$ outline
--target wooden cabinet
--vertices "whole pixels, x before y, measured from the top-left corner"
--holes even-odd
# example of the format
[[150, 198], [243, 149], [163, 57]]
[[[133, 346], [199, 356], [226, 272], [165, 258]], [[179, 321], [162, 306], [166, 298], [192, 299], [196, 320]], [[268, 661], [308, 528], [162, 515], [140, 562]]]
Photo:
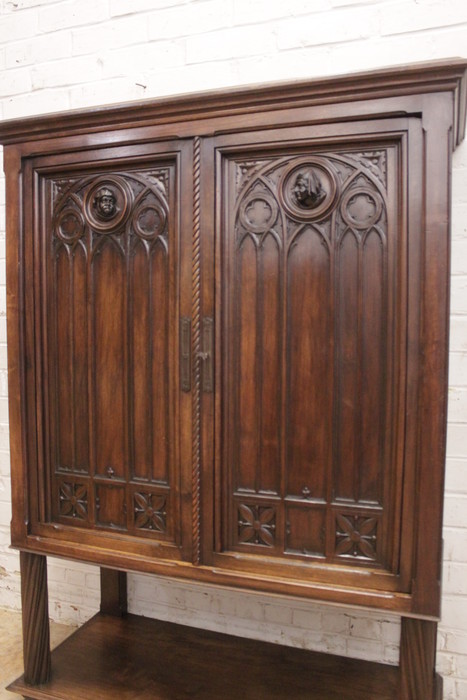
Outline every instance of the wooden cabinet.
[[[440, 699], [442, 686], [433, 671], [439, 601], [447, 356], [450, 161], [452, 149], [464, 137], [466, 61], [453, 60], [348, 77], [186, 97], [2, 123], [7, 183], [8, 315], [13, 503], [12, 542], [22, 553], [26, 675], [13, 687], [31, 698], [81, 697], [64, 670], [74, 665], [63, 650], [57, 652], [57, 672], [49, 672], [45, 554], [98, 563], [102, 568], [104, 614], [124, 609], [124, 571], [135, 571], [395, 612], [403, 616], [400, 671], [348, 661], [348, 676], [380, 677], [380, 687], [338, 682], [340, 660], [326, 660], [327, 676], [313, 692], [323, 659], [312, 662], [303, 689], [290, 670], [303, 661], [291, 657], [281, 673], [290, 676], [280, 697], [350, 698]], [[169, 647], [170, 632], [133, 619], [104, 622], [99, 615], [75, 643], [96, 655], [95, 640], [106, 624], [116, 640], [127, 634], [123, 650], [142, 633]], [[169, 696], [140, 662], [134, 697], [185, 697], [174, 676]], [[214, 675], [195, 698], [218, 697]], [[107, 698], [95, 674], [88, 697]], [[256, 697], [271, 697], [256, 678]], [[231, 642], [202, 638], [214, 647]]]

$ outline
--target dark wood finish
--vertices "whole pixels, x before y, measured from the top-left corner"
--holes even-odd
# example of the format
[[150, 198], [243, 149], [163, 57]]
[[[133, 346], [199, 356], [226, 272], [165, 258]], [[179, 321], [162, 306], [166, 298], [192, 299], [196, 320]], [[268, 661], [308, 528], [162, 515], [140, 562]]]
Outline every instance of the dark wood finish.
[[201, 141], [199, 137], [195, 137], [193, 144], [194, 151], [193, 164], [193, 216], [192, 239], [192, 277], [191, 281], [192, 293], [192, 346], [193, 368], [192, 405], [192, 538], [192, 561], [194, 566], [198, 566], [200, 562], [201, 550], [201, 388], [200, 383], [202, 362], [201, 353], [201, 322], [202, 310], [201, 287], [201, 161]]
[[129, 615], [127, 619], [97, 616], [53, 651], [54, 675], [47, 688], [27, 688], [21, 679], [10, 685], [9, 689], [36, 699], [57, 698], [77, 699], [86, 696], [89, 700], [126, 699], [137, 697], [143, 700], [180, 700], [187, 697], [203, 700], [235, 699], [314, 700], [394, 700], [397, 692], [397, 668], [369, 662], [363, 662], [209, 632]]
[[47, 577], [47, 565], [45, 556], [21, 552], [20, 554], [23, 637], [24, 677], [26, 684], [34, 685], [46, 683], [50, 679], [51, 667], [49, 621], [48, 612]]
[[[191, 291], [181, 279], [190, 263], [189, 230], [191, 211], [180, 211], [179, 198], [190, 194], [191, 145], [163, 143], [148, 149], [101, 151], [70, 157], [45, 155], [25, 164], [25, 173], [37, 196], [35, 214], [26, 217], [25, 274], [25, 345], [32, 351], [32, 338], [36, 337], [37, 361], [25, 377], [31, 401], [33, 383], [45, 408], [40, 420], [28, 415], [28, 450], [39, 451], [31, 479], [34, 495], [30, 506], [35, 534], [54, 531], [60, 540], [67, 530], [71, 541], [101, 541], [104, 533], [111, 545], [123, 551], [122, 541], [127, 537], [127, 551], [152, 555], [155, 541], [160, 555], [177, 560], [189, 558], [189, 515], [179, 518], [190, 505], [183, 495], [190, 492], [191, 474], [179, 425], [190, 423], [190, 406], [179, 397], [179, 337], [177, 317], [191, 305]], [[101, 197], [111, 200], [111, 214], [99, 210]], [[110, 167], [119, 158], [121, 170]], [[33, 257], [42, 262], [34, 270]]]
[[[275, 125], [282, 117], [280, 112], [304, 107], [309, 115], [310, 108], [343, 104], [347, 113], [350, 105], [354, 114], [368, 114], [368, 104], [374, 101], [372, 113], [379, 117], [378, 100], [396, 98], [400, 108], [404, 101], [404, 96], [440, 93], [457, 93], [452, 115], [454, 144], [458, 145], [464, 139], [466, 107], [465, 58], [442, 60], [388, 68], [364, 73], [314, 79], [238, 88], [208, 92], [114, 106], [95, 107], [91, 110], [76, 110], [67, 114], [60, 113], [31, 118], [5, 121], [0, 125], [0, 141], [5, 144], [32, 141], [44, 138], [107, 132], [107, 139], [113, 142], [122, 138], [121, 129], [138, 129], [148, 126], [167, 127], [163, 134], [173, 134], [178, 124], [188, 121], [191, 132], [203, 136], [215, 130], [214, 121], [222, 123], [223, 118], [232, 116], [232, 128], [250, 128], [259, 122], [269, 121]], [[210, 125], [208, 133], [204, 122], [207, 118]]]
[[125, 572], [116, 571], [108, 569], [100, 568], [100, 574], [101, 596], [100, 613], [117, 616], [123, 616], [127, 614], [127, 576]]
[[403, 618], [401, 628], [400, 671], [400, 700], [421, 700], [425, 698], [433, 699], [442, 698], [442, 680], [435, 673], [436, 646], [437, 638], [437, 623], [429, 621]]
[[[118, 616], [124, 608], [125, 570], [384, 610], [434, 621], [439, 616], [442, 512], [447, 390], [447, 336], [449, 285], [449, 186], [452, 149], [465, 135], [467, 61], [456, 59], [353, 76], [184, 97], [1, 123], [7, 186], [7, 270], [13, 521], [12, 545], [24, 552], [83, 560], [103, 566], [101, 610]], [[422, 675], [425, 694], [439, 694], [439, 681], [429, 681], [434, 627], [404, 624], [401, 658], [403, 692], [408, 694]], [[410, 640], [415, 634], [425, 662], [413, 661]], [[45, 646], [33, 637], [31, 659]]]
[[[223, 517], [220, 551], [236, 551], [297, 561], [359, 565], [399, 575], [400, 543], [394, 537], [393, 521], [399, 521], [402, 496], [401, 464], [397, 452], [398, 416], [405, 394], [407, 328], [406, 323], [407, 290], [399, 271], [407, 267], [405, 235], [397, 215], [410, 204], [400, 197], [398, 184], [403, 178], [403, 145], [386, 143], [386, 124], [381, 125], [381, 143], [373, 141], [371, 151], [361, 150], [361, 134], [348, 133], [346, 147], [329, 148], [337, 133], [331, 126], [320, 138], [312, 137], [309, 129], [295, 129], [292, 143], [285, 132], [274, 153], [251, 144], [275, 139], [276, 134], [250, 133], [241, 156], [226, 148], [221, 168], [224, 176], [221, 209], [226, 228], [219, 228], [219, 248], [223, 249], [221, 302], [217, 325], [223, 330], [218, 354], [225, 359], [223, 383], [226, 405], [220, 480], [225, 484], [221, 509]], [[313, 174], [322, 185], [321, 201], [316, 208], [296, 199], [297, 182], [309, 184]], [[392, 119], [392, 129], [408, 127]], [[217, 139], [215, 144], [220, 150], [227, 139]]]
[[[180, 283], [177, 156], [177, 152], [131, 171], [92, 174], [83, 166], [71, 176], [42, 176], [38, 184], [42, 201], [52, 204], [42, 208], [37, 253], [42, 252], [41, 282], [46, 290], [41, 332], [48, 360], [47, 379], [42, 388], [46, 403], [44, 446], [50, 470], [44, 478], [52, 487], [44, 493], [44, 510], [53, 521], [78, 527], [127, 532], [134, 536], [158, 538], [177, 547], [182, 543], [178, 519], [180, 471], [178, 452], [178, 349], [176, 317]], [[99, 206], [108, 199], [109, 214]], [[41, 160], [36, 168], [46, 167]]]

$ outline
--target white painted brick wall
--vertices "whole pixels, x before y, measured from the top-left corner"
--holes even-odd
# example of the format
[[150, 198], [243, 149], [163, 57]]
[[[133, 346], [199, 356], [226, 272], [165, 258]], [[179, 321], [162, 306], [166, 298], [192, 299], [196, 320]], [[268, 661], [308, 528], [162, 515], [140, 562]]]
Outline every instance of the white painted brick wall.
[[[330, 75], [402, 63], [467, 54], [467, 2], [463, 0], [253, 0], [0, 0], [0, 119], [211, 88], [256, 82]], [[130, 608], [133, 612], [311, 649], [397, 663], [400, 627], [398, 617], [339, 608], [164, 580], [133, 574], [129, 579]], [[451, 357], [445, 526], [443, 615], [438, 639], [438, 667], [445, 677], [445, 700], [467, 700], [467, 143], [454, 153]], [[0, 606], [20, 608], [18, 554], [9, 549], [10, 492], [7, 411], [5, 304], [4, 180], [0, 173]], [[50, 612], [53, 618], [64, 622], [83, 622], [98, 608], [99, 580], [98, 568], [49, 559]]]
[[50, 61], [55, 61], [62, 58], [70, 57], [72, 53], [72, 42], [69, 40], [71, 35], [69, 31], [55, 32], [53, 34], [37, 35], [33, 41], [26, 39], [16, 42], [9, 43], [5, 47], [5, 68], [11, 69], [28, 65], [38, 64]]

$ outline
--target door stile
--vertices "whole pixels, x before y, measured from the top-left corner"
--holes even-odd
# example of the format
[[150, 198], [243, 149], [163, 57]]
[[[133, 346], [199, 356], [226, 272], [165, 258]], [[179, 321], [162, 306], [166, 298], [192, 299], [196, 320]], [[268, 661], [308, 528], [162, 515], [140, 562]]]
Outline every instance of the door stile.
[[[31, 274], [27, 271], [28, 279], [25, 291], [26, 299], [29, 295], [33, 287], [40, 290], [29, 308], [32, 312], [33, 317], [34, 335], [40, 337], [40, 341], [33, 346], [35, 355], [34, 367], [40, 368], [35, 377], [36, 404], [37, 408], [36, 431], [31, 431], [35, 439], [35, 453], [30, 452], [29, 458], [37, 464], [37, 480], [30, 492], [29, 512], [31, 519], [39, 517], [44, 518], [48, 516], [45, 494], [49, 491], [49, 483], [44, 461], [46, 442], [43, 437], [44, 416], [42, 407], [44, 401], [47, 397], [47, 390], [40, 380], [41, 372], [46, 369], [47, 347], [41, 353], [43, 346], [42, 325], [47, 317], [45, 298], [45, 284], [41, 276], [38, 259], [33, 251], [38, 250], [40, 256], [44, 252], [39, 246], [41, 222], [39, 212], [39, 207], [34, 207], [29, 197], [24, 197], [24, 244], [31, 256], [30, 261]], [[40, 201], [40, 195], [37, 176], [33, 170], [31, 161], [27, 159], [24, 170], [24, 186], [26, 190], [32, 188], [34, 201]]]

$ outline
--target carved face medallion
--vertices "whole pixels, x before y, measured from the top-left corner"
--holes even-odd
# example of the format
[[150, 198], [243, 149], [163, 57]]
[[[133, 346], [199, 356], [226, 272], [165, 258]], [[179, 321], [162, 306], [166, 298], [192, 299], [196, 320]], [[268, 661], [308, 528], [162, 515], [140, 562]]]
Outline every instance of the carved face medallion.
[[94, 198], [93, 205], [96, 216], [106, 220], [112, 218], [117, 212], [117, 203], [115, 195], [111, 189], [105, 187], [100, 189], [99, 189]]
[[302, 221], [321, 218], [329, 211], [336, 201], [338, 185], [337, 180], [328, 163], [323, 159], [317, 156], [308, 158], [301, 158], [293, 161], [285, 171], [282, 177], [279, 193], [283, 206], [293, 218]]
[[91, 185], [86, 194], [84, 207], [86, 219], [93, 229], [99, 232], [104, 233], [114, 231], [126, 221], [130, 211], [132, 200], [132, 192], [127, 182], [122, 177], [115, 175], [110, 176], [101, 177]]
[[321, 181], [318, 176], [313, 170], [298, 173], [292, 190], [297, 205], [305, 209], [316, 209], [326, 197], [326, 192], [323, 188]]

